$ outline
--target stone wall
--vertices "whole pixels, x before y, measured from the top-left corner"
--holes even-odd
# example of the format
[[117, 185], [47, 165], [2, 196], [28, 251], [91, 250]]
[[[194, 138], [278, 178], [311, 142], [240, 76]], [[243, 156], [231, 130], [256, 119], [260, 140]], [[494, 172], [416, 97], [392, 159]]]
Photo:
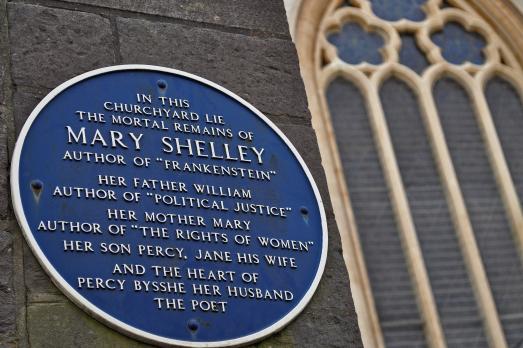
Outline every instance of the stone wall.
[[351, 298], [348, 277], [342, 257], [340, 240], [328, 194], [326, 183], [299, 70], [295, 48], [290, 38], [282, 0], [62, 0], [0, 0], [0, 313], [0, 347], [142, 347], [146, 346], [100, 324], [66, 299], [51, 282], [33, 256], [21, 234], [10, 201], [8, 178], [9, 164], [17, 135], [31, 111], [42, 98], [55, 87], [69, 78], [93, 69], [116, 64], [137, 63], [160, 65], [194, 73], [224, 86], [242, 97], [266, 114], [290, 139], [309, 165], [326, 203], [329, 231], [329, 254], [325, 273], [315, 296], [302, 314], [282, 331], [257, 346], [336, 347], [361, 346], [356, 316]]

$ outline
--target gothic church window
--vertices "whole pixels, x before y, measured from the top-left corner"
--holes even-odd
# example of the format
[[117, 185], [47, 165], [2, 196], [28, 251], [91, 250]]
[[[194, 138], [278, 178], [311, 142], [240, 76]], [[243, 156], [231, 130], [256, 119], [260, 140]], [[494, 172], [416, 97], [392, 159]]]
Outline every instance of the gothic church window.
[[[497, 31], [502, 23], [495, 27], [478, 12], [478, 2], [459, 0], [352, 0], [304, 1], [296, 22], [304, 28], [296, 38], [315, 127], [318, 135], [351, 280], [364, 342], [368, 347], [520, 347], [523, 343], [523, 171], [523, 106], [522, 102], [523, 76], [519, 58]], [[320, 14], [307, 16], [307, 9]]]

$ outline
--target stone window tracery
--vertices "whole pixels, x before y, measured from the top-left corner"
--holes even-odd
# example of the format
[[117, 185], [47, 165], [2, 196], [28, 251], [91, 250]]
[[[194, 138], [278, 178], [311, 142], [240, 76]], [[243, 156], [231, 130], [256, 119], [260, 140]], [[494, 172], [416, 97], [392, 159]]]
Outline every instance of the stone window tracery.
[[511, 347], [523, 343], [523, 214], [521, 209], [523, 172], [516, 150], [523, 148], [523, 110], [521, 102], [523, 78], [517, 59], [488, 23], [464, 0], [339, 0], [331, 1], [320, 22], [315, 44], [314, 75], [320, 118], [314, 124], [330, 150], [326, 165], [336, 178], [330, 187], [336, 189], [336, 199], [344, 214], [337, 214], [340, 227], [344, 227], [347, 262], [356, 291], [358, 311], [364, 338], [369, 346], [403, 347], [407, 346], [454, 347]]

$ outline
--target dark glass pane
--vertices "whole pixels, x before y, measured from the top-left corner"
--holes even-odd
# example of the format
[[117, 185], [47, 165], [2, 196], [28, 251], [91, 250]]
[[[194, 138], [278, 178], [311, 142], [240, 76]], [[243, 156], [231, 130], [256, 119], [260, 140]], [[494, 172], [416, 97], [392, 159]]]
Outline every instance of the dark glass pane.
[[353, 7], [354, 5], [352, 0], [344, 0], [344, 2], [343, 0], [339, 6], [339, 8], [344, 7]]
[[[522, 154], [523, 144], [523, 107], [519, 96], [516, 90], [507, 82], [499, 78], [495, 78], [487, 84], [485, 92], [486, 96], [500, 141], [520, 200], [523, 200], [523, 158]], [[502, 316], [502, 321], [505, 327], [509, 346], [517, 346], [517, 343], [523, 344], [523, 309], [521, 303], [523, 300], [523, 293], [520, 291], [519, 304], [515, 306], [518, 308], [518, 316]]]
[[399, 54], [400, 63], [408, 67], [420, 75], [429, 64], [423, 52], [419, 48], [416, 42], [415, 37], [411, 34], [405, 34], [401, 36], [401, 48]]
[[414, 21], [420, 21], [425, 19], [425, 14], [421, 7], [427, 0], [370, 0], [373, 12], [380, 18], [390, 21], [396, 21], [405, 18]]
[[444, 9], [445, 8], [449, 8], [453, 7], [447, 0], [443, 0], [442, 2], [441, 0], [440, 7], [440, 8]]
[[457, 175], [470, 217], [498, 311], [508, 340], [514, 343], [520, 338], [523, 331], [523, 271], [520, 258], [514, 242], [511, 230], [486, 152], [485, 148], [469, 97], [463, 88], [452, 79], [443, 79], [435, 85], [434, 94], [441, 121]]
[[379, 49], [384, 45], [384, 40], [379, 34], [365, 31], [359, 24], [351, 22], [343, 24], [341, 31], [337, 33], [331, 33], [328, 37], [328, 41], [337, 47], [339, 57], [346, 62], [350, 64], [358, 64], [363, 62], [367, 62], [373, 64], [379, 64], [383, 61]]
[[352, 205], [379, 317], [387, 347], [425, 347], [425, 342], [422, 324], [413, 291], [413, 286], [410, 279], [383, 173], [374, 143], [363, 96], [353, 84], [339, 77], [332, 82], [327, 91], [327, 97], [340, 155]]
[[432, 41], [441, 48], [443, 57], [450, 63], [459, 65], [467, 62], [471, 62], [475, 64], [483, 64], [485, 60], [482, 50], [486, 44], [484, 38], [478, 33], [466, 31], [460, 24], [453, 22], [449, 22], [444, 26], [442, 31], [434, 33], [432, 36]]
[[435, 163], [416, 97], [405, 83], [397, 79], [390, 79], [382, 86], [380, 94], [398, 164], [407, 194], [409, 203], [441, 321], [448, 347], [488, 347], [477, 305], [461, 252], [437, 169]]

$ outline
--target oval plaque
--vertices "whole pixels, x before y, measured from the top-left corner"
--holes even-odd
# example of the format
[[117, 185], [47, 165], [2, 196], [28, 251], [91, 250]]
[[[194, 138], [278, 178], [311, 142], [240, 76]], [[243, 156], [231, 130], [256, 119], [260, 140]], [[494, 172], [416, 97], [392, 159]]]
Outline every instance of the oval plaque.
[[37, 258], [56, 285], [74, 302], [93, 316], [114, 328], [139, 339], [157, 344], [197, 347], [210, 347], [245, 344], [262, 338], [280, 329], [298, 315], [313, 295], [324, 268], [327, 250], [327, 231], [322, 203], [316, 186], [308, 169], [292, 144], [264, 115], [235, 94], [207, 80], [181, 71], [145, 65], [125, 65], [100, 69], [75, 77], [56, 88], [36, 107], [25, 124], [17, 141], [12, 164], [11, 183], [14, 208], [26, 239]]

